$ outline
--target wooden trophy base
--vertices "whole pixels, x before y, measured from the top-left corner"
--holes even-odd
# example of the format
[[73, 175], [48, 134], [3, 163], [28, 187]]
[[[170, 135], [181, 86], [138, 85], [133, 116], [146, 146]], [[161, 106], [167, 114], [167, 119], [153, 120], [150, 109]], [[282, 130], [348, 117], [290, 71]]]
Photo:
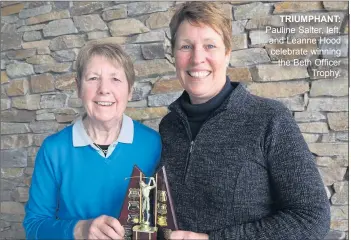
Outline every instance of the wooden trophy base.
[[157, 227], [149, 227], [145, 228], [145, 227], [141, 225], [137, 225], [133, 227], [133, 231], [132, 238], [134, 240], [157, 240]]

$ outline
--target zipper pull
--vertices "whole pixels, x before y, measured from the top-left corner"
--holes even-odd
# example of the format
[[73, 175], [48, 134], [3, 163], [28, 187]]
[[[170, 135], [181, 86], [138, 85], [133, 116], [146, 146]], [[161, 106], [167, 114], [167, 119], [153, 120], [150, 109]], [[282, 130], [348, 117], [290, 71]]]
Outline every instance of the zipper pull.
[[193, 149], [194, 141], [191, 141], [191, 143], [189, 153], [192, 153]]

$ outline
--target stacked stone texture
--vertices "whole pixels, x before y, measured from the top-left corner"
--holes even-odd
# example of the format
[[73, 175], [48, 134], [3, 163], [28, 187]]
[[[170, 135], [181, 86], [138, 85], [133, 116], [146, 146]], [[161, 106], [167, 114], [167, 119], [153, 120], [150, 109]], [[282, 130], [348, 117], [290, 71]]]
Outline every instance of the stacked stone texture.
[[[167, 106], [179, 96], [183, 90], [176, 77], [171, 53], [169, 23], [171, 17], [179, 2], [1, 2], [1, 189], [1, 205], [0, 234], [1, 238], [24, 238], [24, 232], [21, 224], [24, 214], [24, 205], [28, 199], [28, 189], [30, 185], [36, 154], [44, 138], [63, 128], [83, 112], [82, 103], [78, 97], [75, 82], [75, 61], [79, 49], [90, 41], [120, 43], [133, 60], [137, 77], [132, 101], [128, 105], [126, 114], [157, 130], [159, 121], [167, 112]], [[243, 81], [251, 93], [281, 101], [291, 110], [311, 150], [316, 157], [315, 161], [319, 169], [330, 201], [332, 217], [330, 232], [326, 239], [348, 239], [348, 51], [348, 2], [222, 2], [221, 6], [232, 21], [233, 48], [228, 74], [233, 81]], [[343, 43], [339, 47], [343, 54], [338, 58], [343, 62], [338, 68], [342, 74], [338, 79], [314, 78], [309, 67], [283, 67], [276, 63], [281, 59], [305, 58], [301, 56], [272, 56], [270, 50], [281, 46], [267, 43], [270, 37], [287, 37], [283, 35], [271, 36], [265, 32], [265, 26], [282, 27], [287, 24], [280, 21], [280, 16], [288, 14], [340, 15], [341, 21], [337, 25], [340, 29]], [[316, 45], [304, 45], [304, 49], [314, 49]]]

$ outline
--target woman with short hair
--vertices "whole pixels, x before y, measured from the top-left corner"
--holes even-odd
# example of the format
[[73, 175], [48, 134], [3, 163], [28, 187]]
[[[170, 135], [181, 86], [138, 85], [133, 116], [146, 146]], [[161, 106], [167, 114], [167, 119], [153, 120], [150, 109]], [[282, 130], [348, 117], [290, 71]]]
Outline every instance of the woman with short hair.
[[230, 60], [231, 44], [231, 20], [226, 17], [224, 12], [212, 2], [188, 2], [181, 5], [174, 15], [170, 23], [171, 41], [178, 79], [185, 90], [179, 98], [169, 106], [171, 112], [164, 117], [159, 128], [162, 140], [162, 163], [166, 166], [169, 183], [171, 187], [174, 206], [180, 230], [172, 232], [171, 239], [235, 239], [239, 240], [250, 239], [284, 240], [291, 239], [322, 239], [328, 232], [330, 220], [329, 202], [320, 176], [313, 160], [313, 156], [309, 150], [289, 110], [282, 104], [276, 101], [255, 96], [249, 93], [241, 83], [232, 82], [226, 76], [226, 69]]
[[117, 219], [120, 213], [129, 182], [125, 178], [130, 176], [135, 164], [146, 175], [152, 175], [159, 160], [161, 148], [159, 133], [133, 120], [124, 114], [128, 101], [132, 96], [132, 89], [135, 76], [132, 62], [128, 55], [116, 44], [88, 44], [80, 50], [77, 60], [77, 78], [78, 94], [82, 101], [86, 114], [71, 125], [45, 139], [38, 153], [36, 158], [29, 199], [26, 205], [26, 213], [23, 225], [28, 239], [122, 239], [124, 235], [124, 229]]

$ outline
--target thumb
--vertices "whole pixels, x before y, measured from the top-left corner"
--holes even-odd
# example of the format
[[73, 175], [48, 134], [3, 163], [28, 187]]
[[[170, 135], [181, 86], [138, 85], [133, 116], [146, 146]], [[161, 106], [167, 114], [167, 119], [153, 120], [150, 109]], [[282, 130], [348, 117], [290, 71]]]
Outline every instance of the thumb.
[[178, 240], [185, 239], [188, 232], [186, 231], [172, 231], [171, 236], [170, 234], [170, 239], [173, 240]]

